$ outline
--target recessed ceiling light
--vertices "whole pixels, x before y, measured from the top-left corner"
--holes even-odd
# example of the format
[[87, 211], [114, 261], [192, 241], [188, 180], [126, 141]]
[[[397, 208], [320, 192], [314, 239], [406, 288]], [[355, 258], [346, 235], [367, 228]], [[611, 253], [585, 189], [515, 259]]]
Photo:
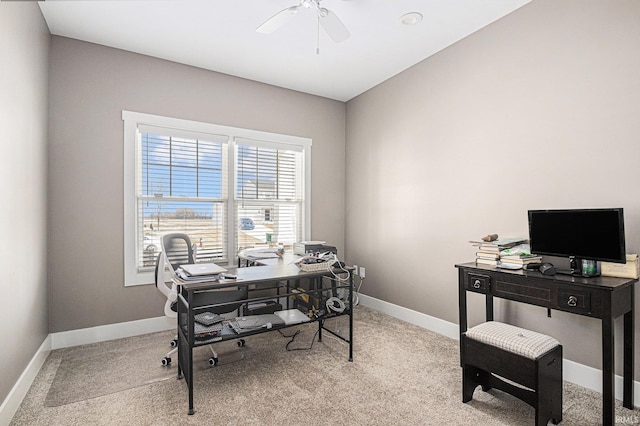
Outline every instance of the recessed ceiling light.
[[400, 17], [400, 22], [404, 25], [415, 25], [421, 22], [423, 18], [422, 14], [418, 12], [410, 12]]

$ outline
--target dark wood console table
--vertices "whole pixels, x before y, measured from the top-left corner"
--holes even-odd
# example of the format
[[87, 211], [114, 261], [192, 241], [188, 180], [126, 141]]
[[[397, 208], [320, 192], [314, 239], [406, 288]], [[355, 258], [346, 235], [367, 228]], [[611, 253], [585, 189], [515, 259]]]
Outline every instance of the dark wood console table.
[[606, 277], [596, 277], [588, 278], [565, 275], [545, 276], [537, 271], [499, 269], [495, 267], [467, 263], [455, 265], [459, 273], [459, 321], [461, 334], [467, 330], [467, 291], [486, 294], [486, 321], [493, 321], [493, 296], [510, 300], [600, 319], [602, 326], [602, 395], [603, 405], [602, 416], [604, 425], [613, 425], [615, 417], [615, 405], [614, 382], [615, 378], [614, 359], [614, 319], [623, 316], [624, 328], [623, 381], [624, 385], [623, 406], [633, 410], [634, 352], [634, 285], [637, 280], [633, 279]]

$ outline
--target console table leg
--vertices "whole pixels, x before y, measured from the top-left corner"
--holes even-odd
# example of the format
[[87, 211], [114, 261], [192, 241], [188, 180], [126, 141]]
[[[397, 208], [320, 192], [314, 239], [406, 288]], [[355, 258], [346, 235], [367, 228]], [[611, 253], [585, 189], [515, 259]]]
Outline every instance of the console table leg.
[[624, 374], [623, 383], [624, 390], [623, 395], [623, 407], [630, 409], [634, 409], [633, 383], [634, 379], [634, 332], [634, 311], [633, 307], [634, 301], [633, 287], [631, 287], [631, 310], [624, 315], [624, 349], [623, 360], [624, 364], [623, 373]]
[[614, 339], [613, 320], [609, 314], [602, 319], [602, 394], [603, 406], [602, 410], [603, 422], [605, 426], [614, 425], [615, 404], [614, 387]]

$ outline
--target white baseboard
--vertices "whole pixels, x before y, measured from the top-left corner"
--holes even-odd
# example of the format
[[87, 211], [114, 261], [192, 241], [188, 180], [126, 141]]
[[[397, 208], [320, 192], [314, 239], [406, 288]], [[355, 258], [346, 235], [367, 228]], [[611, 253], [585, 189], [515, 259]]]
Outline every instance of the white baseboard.
[[358, 294], [359, 301], [362, 305], [383, 313], [387, 314], [393, 317], [419, 326], [450, 338], [459, 339], [459, 329], [458, 325], [444, 320], [397, 305], [387, 302], [362, 294]]
[[176, 328], [176, 320], [165, 316], [159, 317], [120, 323], [106, 325], [88, 328], [55, 333], [50, 334], [51, 340], [51, 349], [53, 350], [68, 347], [111, 340], [162, 331]]
[[[365, 306], [404, 321], [411, 323], [459, 341], [459, 328], [458, 324], [452, 323], [403, 307], [365, 295], [359, 293], [358, 297], [361, 305]], [[564, 380], [600, 393], [602, 392], [602, 371], [564, 358], [563, 365], [563, 376]], [[615, 375], [615, 394], [617, 399], [622, 400], [623, 396], [623, 377]], [[640, 382], [634, 380], [634, 407], [640, 407]]]
[[0, 426], [8, 426], [31, 386], [37, 374], [43, 365], [51, 349], [51, 339], [49, 334], [45, 339], [15, 384], [3, 402], [0, 406]]

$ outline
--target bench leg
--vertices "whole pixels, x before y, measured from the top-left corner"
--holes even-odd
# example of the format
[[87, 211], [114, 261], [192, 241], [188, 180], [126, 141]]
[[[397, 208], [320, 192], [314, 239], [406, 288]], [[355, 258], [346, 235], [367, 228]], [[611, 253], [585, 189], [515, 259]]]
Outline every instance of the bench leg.
[[472, 400], [473, 394], [475, 389], [479, 384], [477, 381], [477, 368], [470, 366], [463, 366], [463, 391], [462, 402], [465, 403]]
[[471, 400], [474, 392], [477, 386], [482, 386], [483, 391], [487, 391], [491, 389], [489, 385], [489, 373], [476, 367], [469, 365], [463, 365], [463, 395], [462, 402], [465, 403]]
[[550, 419], [555, 425], [562, 421], [562, 408], [563, 400], [562, 377], [563, 373], [562, 366], [562, 347], [558, 346], [555, 350], [537, 361], [537, 378], [538, 388], [536, 394], [536, 425], [546, 425]]

